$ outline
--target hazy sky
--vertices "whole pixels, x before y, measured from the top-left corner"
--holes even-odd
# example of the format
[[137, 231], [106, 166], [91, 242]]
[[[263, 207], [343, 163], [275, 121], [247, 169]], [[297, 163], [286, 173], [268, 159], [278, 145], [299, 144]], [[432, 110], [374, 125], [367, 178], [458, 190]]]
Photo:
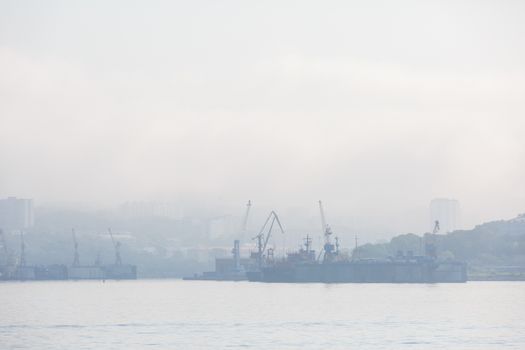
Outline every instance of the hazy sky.
[[128, 200], [194, 198], [207, 202], [239, 203], [240, 211], [246, 199], [275, 208], [314, 208], [317, 200], [323, 198], [333, 218], [358, 221], [370, 228], [406, 231], [427, 230], [429, 200], [437, 196], [459, 199], [465, 227], [490, 219], [511, 218], [525, 209], [525, 1], [174, 1], [13, 1], [0, 1], [0, 196], [34, 197], [37, 203], [77, 202], [108, 206]]

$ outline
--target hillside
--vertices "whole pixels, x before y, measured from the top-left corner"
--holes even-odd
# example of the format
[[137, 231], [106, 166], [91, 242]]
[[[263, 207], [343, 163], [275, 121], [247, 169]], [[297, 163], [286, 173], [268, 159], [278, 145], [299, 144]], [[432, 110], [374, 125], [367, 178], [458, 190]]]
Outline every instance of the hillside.
[[517, 218], [505, 221], [503, 220], [490, 222], [477, 226], [471, 230], [460, 230], [445, 234], [425, 234], [424, 237], [409, 233], [394, 237], [388, 243], [368, 244], [359, 247], [354, 253], [361, 258], [383, 258], [394, 255], [399, 251], [413, 251], [415, 255], [422, 253], [425, 240], [435, 240], [439, 257], [443, 259], [454, 259], [466, 261], [469, 267], [469, 275], [473, 279], [525, 279], [525, 214], [521, 214]]

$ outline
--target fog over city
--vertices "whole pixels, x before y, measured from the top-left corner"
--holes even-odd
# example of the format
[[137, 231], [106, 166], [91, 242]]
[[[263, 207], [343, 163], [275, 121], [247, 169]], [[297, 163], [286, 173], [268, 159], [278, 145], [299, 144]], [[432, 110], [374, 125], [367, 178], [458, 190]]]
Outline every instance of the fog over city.
[[328, 1], [322, 7], [311, 1], [281, 1], [257, 2], [235, 1], [149, 2], [63, 1], [0, 2], [0, 196], [34, 197], [36, 206], [94, 209], [111, 209], [129, 201], [160, 201], [178, 203], [219, 214], [242, 215], [246, 201], [251, 199], [262, 215], [274, 208], [286, 223], [287, 216], [316, 217], [318, 199], [322, 199], [333, 223], [386, 238], [401, 232], [429, 231], [428, 204], [435, 197], [455, 198], [461, 203], [462, 227], [467, 228], [491, 220], [512, 218], [525, 211], [525, 23], [523, 19], [525, 3], [518, 1], [451, 1], [427, 3], [413, 1], [349, 3], [345, 1]]

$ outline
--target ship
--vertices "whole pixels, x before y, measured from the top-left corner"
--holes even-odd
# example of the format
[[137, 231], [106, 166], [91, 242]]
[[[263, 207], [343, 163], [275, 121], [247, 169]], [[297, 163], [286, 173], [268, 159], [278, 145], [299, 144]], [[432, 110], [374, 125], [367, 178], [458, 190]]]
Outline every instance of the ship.
[[[333, 233], [330, 227], [326, 222], [321, 201], [319, 203], [324, 239], [324, 244], [319, 255], [312, 248], [312, 239], [307, 235], [302, 246], [299, 250], [287, 254], [282, 258], [274, 258], [274, 249], [268, 246], [273, 227], [277, 226], [284, 233], [280, 220], [274, 210], [270, 213], [258, 235], [252, 238], [256, 241], [256, 250], [251, 253], [249, 258], [240, 258], [239, 240], [235, 240], [231, 258], [216, 258], [215, 270], [183, 278], [187, 280], [206, 280], [237, 281], [246, 280], [254, 282], [285, 283], [463, 283], [467, 281], [467, 266], [465, 262], [449, 259], [438, 259], [436, 245], [430, 237], [425, 243], [425, 252], [417, 256], [411, 251], [398, 251], [396, 255], [381, 259], [359, 258], [358, 254], [354, 254], [350, 257], [339, 250], [339, 238], [332, 238]], [[432, 237], [438, 233], [440, 223], [436, 220]], [[357, 252], [357, 240], [354, 253]]]
[[[231, 257], [219, 258], [215, 259], [215, 271], [208, 271], [190, 276], [183, 277], [184, 280], [200, 280], [223, 281], [242, 281], [249, 280], [249, 276], [253, 276], [261, 271], [261, 263], [262, 259], [270, 260], [273, 256], [273, 249], [268, 247], [269, 240], [274, 226], [278, 226], [284, 235], [284, 231], [278, 216], [275, 211], [271, 211], [268, 216], [259, 234], [251, 239], [257, 241], [257, 251], [251, 252], [249, 257], [241, 257], [240, 243], [239, 239], [234, 240], [234, 244]], [[246, 213], [243, 222], [243, 229], [240, 231], [246, 231], [246, 225], [247, 217], [252, 201], [248, 201]]]
[[[251, 252], [249, 258], [240, 258], [240, 241], [235, 239], [231, 258], [216, 258], [215, 263], [215, 270], [183, 278], [187, 280], [242, 281], [247, 280], [252, 282], [289, 283], [463, 283], [467, 281], [467, 266], [465, 262], [449, 259], [439, 259], [437, 253], [436, 244], [429, 237], [425, 244], [424, 254], [416, 255], [411, 251], [398, 251], [396, 255], [381, 259], [359, 258], [357, 254], [350, 256], [340, 253], [338, 237], [332, 238], [333, 234], [332, 230], [326, 222], [322, 202], [318, 201], [324, 238], [324, 244], [319, 255], [312, 248], [312, 239], [307, 235], [299, 250], [289, 253], [285, 257], [279, 258], [274, 257], [274, 248], [268, 246], [273, 227], [278, 227], [285, 234], [280, 221], [275, 211], [271, 211], [259, 233], [251, 239], [256, 241], [256, 250]], [[430, 237], [434, 237], [439, 231], [439, 222], [435, 221], [433, 233]], [[353, 253], [357, 253], [357, 240], [356, 236], [356, 248]]]
[[467, 281], [467, 274], [466, 263], [452, 260], [439, 260], [432, 255], [416, 256], [410, 251], [406, 253], [400, 252], [394, 257], [383, 259], [352, 259], [340, 254], [337, 246], [330, 243], [325, 243], [321, 260], [316, 257], [316, 252], [311, 249], [311, 239], [307, 236], [303, 247], [299, 251], [287, 254], [286, 258], [278, 260], [269, 259], [263, 256], [261, 261], [259, 270], [247, 274], [248, 280], [256, 282], [285, 283], [463, 283]]
[[[438, 259], [435, 241], [429, 238], [425, 243], [425, 253], [418, 256], [411, 251], [398, 251], [395, 256], [382, 259], [359, 258], [353, 254], [351, 258], [340, 252], [339, 245], [339, 239], [335, 236], [335, 243], [331, 241], [333, 233], [331, 228], [326, 222], [322, 202], [319, 200], [319, 205], [324, 236], [325, 240], [321, 253], [317, 256], [315, 251], [311, 249], [312, 240], [308, 235], [305, 239], [304, 244], [299, 251], [287, 254], [285, 258], [278, 260], [273, 259], [273, 254], [264, 254], [264, 250], [259, 249], [258, 270], [246, 275], [250, 281], [269, 282], [304, 283], [463, 283], [467, 281], [467, 266], [465, 262], [448, 259]], [[439, 232], [439, 221], [435, 221], [432, 238]], [[357, 252], [357, 238], [354, 253]]]
[[215, 258], [215, 271], [206, 271], [201, 274], [195, 274], [191, 276], [182, 277], [185, 280], [199, 280], [222, 281], [244, 281], [248, 280], [248, 273], [251, 271], [258, 271], [257, 259], [253, 253], [249, 257], [241, 258], [240, 253], [240, 240], [234, 240], [234, 244], [231, 257]]

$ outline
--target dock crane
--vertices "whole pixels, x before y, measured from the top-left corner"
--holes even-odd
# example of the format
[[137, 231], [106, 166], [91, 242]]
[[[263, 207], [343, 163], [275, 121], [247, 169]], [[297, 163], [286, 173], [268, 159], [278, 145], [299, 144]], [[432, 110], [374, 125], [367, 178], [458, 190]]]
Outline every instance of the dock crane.
[[108, 228], [108, 231], [112, 241], [115, 251], [115, 265], [122, 265], [122, 262], [120, 252], [121, 243], [119, 241], [115, 241], [115, 240], [112, 233], [111, 228]]
[[323, 205], [321, 200], [318, 201], [319, 206], [321, 219], [322, 227], [322, 232], [325, 238], [325, 243], [330, 242], [330, 236], [332, 233], [330, 226], [326, 223], [326, 219], [325, 217]]
[[72, 266], [76, 266], [75, 267], [80, 265], [79, 259], [78, 244], [74, 227], [72, 230], [72, 235], [74, 246], [74, 255], [73, 262]]
[[[277, 223], [282, 234], [284, 234], [284, 230], [281, 224], [278, 216], [275, 211], [271, 211], [258, 234], [251, 240], [257, 240], [257, 261], [260, 269], [262, 267], [262, 263], [263, 257], [265, 252], [270, 238], [274, 224]], [[266, 229], [267, 231], [265, 235]]]
[[248, 218], [251, 207], [251, 200], [248, 200], [247, 204], [246, 205], [246, 209], [241, 225], [240, 232], [240, 236], [241, 240], [243, 240], [246, 234]]
[[319, 253], [318, 261], [320, 257], [324, 251], [323, 261], [327, 261], [332, 260], [333, 256], [338, 253], [336, 252], [339, 245], [337, 237], [335, 246], [331, 241], [331, 236], [333, 233], [330, 226], [326, 222], [323, 205], [321, 200], [318, 201], [321, 219], [323, 235], [324, 235], [324, 243], [323, 250]]

